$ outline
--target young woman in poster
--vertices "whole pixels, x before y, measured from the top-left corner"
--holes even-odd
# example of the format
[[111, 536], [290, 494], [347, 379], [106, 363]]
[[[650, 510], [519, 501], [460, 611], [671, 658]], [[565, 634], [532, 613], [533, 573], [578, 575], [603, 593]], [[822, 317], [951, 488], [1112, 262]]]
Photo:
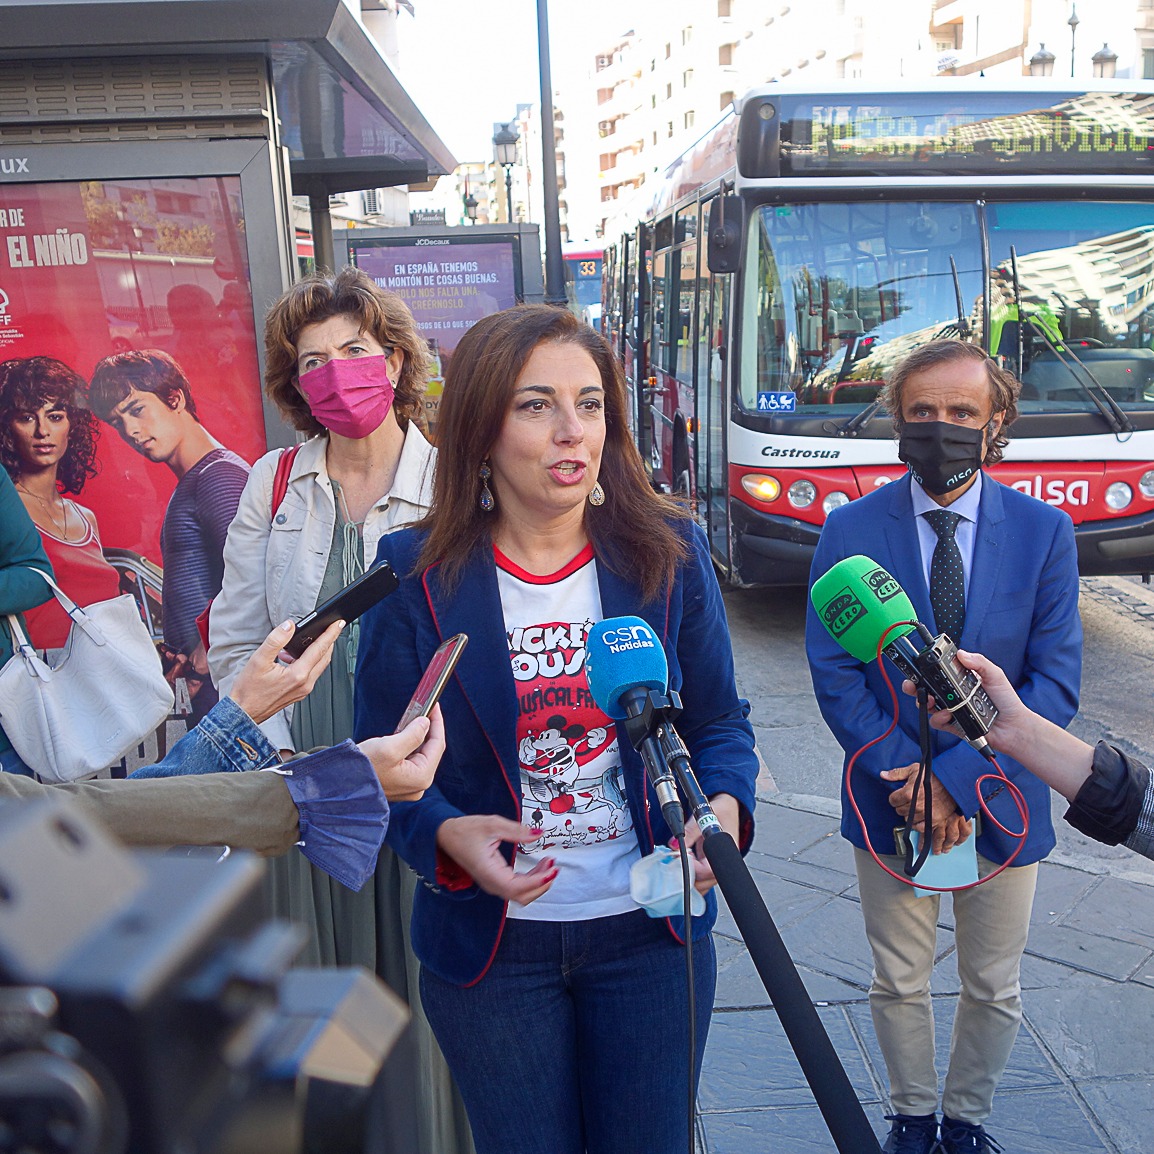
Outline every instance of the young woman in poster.
[[[0, 459], [38, 531], [61, 588], [81, 607], [119, 595], [119, 575], [103, 556], [95, 515], [66, 494], [80, 495], [87, 481], [94, 476], [98, 428], [95, 416], [79, 403], [87, 386], [79, 374], [57, 359], [40, 356], [6, 361], [0, 365]], [[30, 639], [40, 649], [60, 649], [66, 642], [71, 621], [53, 597], [25, 615]]]
[[[272, 625], [289, 617], [300, 618], [358, 577], [374, 559], [380, 537], [422, 517], [429, 503], [435, 453], [417, 426], [428, 367], [428, 351], [404, 302], [351, 267], [334, 276], [314, 275], [293, 286], [272, 308], [265, 322], [266, 391], [290, 425], [309, 436], [292, 460], [283, 499], [273, 511], [273, 491], [282, 451], [275, 449], [255, 464], [226, 540], [224, 583], [210, 614], [209, 667], [223, 694]], [[414, 881], [412, 873], [387, 849], [381, 852], [375, 881], [356, 894], [313, 870], [298, 852], [276, 862], [269, 874], [272, 910], [312, 929], [302, 960], [307, 965], [360, 964], [374, 971], [414, 1007], [409, 1059], [401, 1070], [391, 1061], [395, 1086], [408, 1076], [413, 1082], [376, 1149], [382, 1154], [415, 1148], [427, 1154], [454, 1154], [472, 1150], [464, 1112], [418, 1004], [416, 963], [405, 942]], [[275, 746], [286, 752], [333, 744], [351, 736], [353, 683], [359, 625], [354, 621], [338, 640], [331, 666], [308, 699], [268, 720], [262, 728]], [[406, 1138], [404, 1125], [415, 1120], [416, 1130]]]

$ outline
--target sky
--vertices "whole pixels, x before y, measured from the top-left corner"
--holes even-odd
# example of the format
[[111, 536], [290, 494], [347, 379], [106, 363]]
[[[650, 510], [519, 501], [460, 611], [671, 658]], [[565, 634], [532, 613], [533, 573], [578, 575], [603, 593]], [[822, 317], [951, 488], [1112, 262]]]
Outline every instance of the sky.
[[[540, 94], [537, 49], [537, 0], [500, 0], [499, 4], [470, 0], [414, 0], [415, 18], [402, 14], [400, 25], [400, 80], [414, 101], [459, 162], [488, 160], [492, 153], [493, 123], [513, 119], [517, 104], [539, 104]], [[553, 89], [589, 68], [596, 49], [617, 32], [629, 28], [618, 14], [629, 11], [631, 0], [552, 0], [548, 11]]]

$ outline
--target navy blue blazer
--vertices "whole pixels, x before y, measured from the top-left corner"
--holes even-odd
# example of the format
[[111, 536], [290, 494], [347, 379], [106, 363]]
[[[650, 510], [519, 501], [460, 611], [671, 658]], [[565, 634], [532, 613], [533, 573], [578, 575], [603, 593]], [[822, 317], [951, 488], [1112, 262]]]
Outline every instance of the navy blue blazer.
[[[1078, 610], [1078, 578], [1073, 524], [1067, 514], [984, 475], [965, 622], [959, 647], [986, 655], [1001, 666], [1029, 708], [1065, 727], [1078, 710], [1083, 635]], [[863, 553], [891, 572], [910, 597], [918, 618], [937, 634], [925, 580], [908, 475], [832, 513], [823, 529], [811, 570], [811, 583], [842, 558]], [[811, 604], [808, 609], [806, 640], [814, 691], [826, 722], [848, 756], [885, 731], [892, 718], [892, 704], [876, 661], [864, 666], [842, 650], [820, 623]], [[856, 761], [852, 787], [876, 852], [894, 853], [893, 829], [903, 823], [886, 799], [899, 786], [880, 780], [880, 772], [920, 760], [917, 702], [900, 692], [901, 677], [888, 665], [901, 703], [898, 728], [889, 736]], [[961, 739], [935, 732], [933, 771], [966, 816], [978, 810], [975, 782], [993, 767]], [[1026, 865], [1041, 859], [1055, 846], [1049, 788], [1012, 759], [1001, 756], [998, 762], [1026, 797], [1030, 818], [1029, 836], [1014, 865]], [[1001, 864], [1019, 844], [984, 818], [976, 847], [985, 858]], [[991, 809], [1006, 829], [1021, 830], [1021, 820], [1005, 789], [992, 800]], [[861, 827], [848, 802], [843, 779], [842, 836], [865, 849]]]
[[[482, 890], [436, 848], [436, 832], [442, 821], [464, 814], [496, 814], [520, 821], [522, 796], [517, 744], [517, 700], [492, 550], [482, 550], [471, 560], [456, 590], [446, 592], [436, 567], [414, 574], [423, 538], [416, 530], [404, 530], [382, 537], [377, 558], [388, 560], [402, 579], [400, 588], [362, 617], [355, 687], [355, 738], [392, 733], [427, 662], [443, 639], [463, 631], [471, 639], [441, 700], [448, 742], [433, 785], [419, 802], [392, 804], [387, 841], [423, 878], [415, 899], [411, 936], [417, 957], [442, 979], [466, 986], [481, 979], [496, 952], [506, 914], [506, 903]], [[596, 561], [604, 617], [635, 614], [644, 618], [661, 638], [668, 657], [671, 686], [683, 695], [684, 712], [676, 723], [705, 794], [731, 793], [744, 809], [740, 845], [749, 848], [758, 764], [747, 703], [737, 697], [728, 625], [704, 535], [694, 525], [689, 535], [690, 555], [668, 596], [646, 605], [635, 585]], [[618, 741], [633, 824], [643, 855], [671, 839], [641, 762], [619, 724]], [[694, 919], [694, 938], [707, 934], [716, 918], [716, 897], [708, 894], [706, 914]], [[682, 919], [669, 919], [671, 932], [680, 937]]]

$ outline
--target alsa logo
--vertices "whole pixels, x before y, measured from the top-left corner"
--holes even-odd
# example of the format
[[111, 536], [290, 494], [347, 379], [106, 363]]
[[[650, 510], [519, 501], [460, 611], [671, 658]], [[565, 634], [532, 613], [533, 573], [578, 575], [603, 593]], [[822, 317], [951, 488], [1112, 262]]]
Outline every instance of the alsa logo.
[[601, 636], [601, 640], [608, 648], [611, 653], [619, 653], [635, 650], [656, 647], [656, 639], [652, 631], [641, 625], [619, 627], [615, 629], [605, 631]]
[[1090, 489], [1088, 480], [1076, 480], [1070, 481], [1056, 480], [1044, 481], [1040, 474], [1034, 477], [1016, 481], [1011, 484], [1012, 488], [1051, 505], [1087, 506], [1089, 502]]
[[847, 586], [833, 596], [819, 611], [822, 620], [828, 630], [835, 638], [843, 635], [854, 623], [867, 614], [865, 606]]
[[883, 603], [901, 592], [901, 588], [897, 581], [883, 568], [878, 567], [865, 574], [864, 579], [867, 585], [876, 596], [879, 601]]

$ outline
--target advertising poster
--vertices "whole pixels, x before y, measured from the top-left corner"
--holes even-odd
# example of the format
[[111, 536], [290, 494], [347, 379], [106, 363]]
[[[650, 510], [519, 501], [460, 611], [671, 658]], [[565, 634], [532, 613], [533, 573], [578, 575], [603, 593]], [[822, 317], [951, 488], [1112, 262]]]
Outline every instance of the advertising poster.
[[[175, 717], [119, 771], [154, 759], [217, 699], [194, 621], [221, 585], [223, 538], [252, 462], [266, 447], [239, 178], [223, 177], [0, 185], [0, 457], [38, 527], [62, 589], [81, 605], [131, 591], [155, 640], [176, 697]], [[65, 643], [69, 621], [54, 602], [27, 615], [32, 642], [49, 653]]]
[[434, 436], [445, 369], [461, 336], [482, 317], [517, 304], [518, 286], [514, 240], [427, 237], [374, 238], [349, 242], [349, 260], [381, 286], [399, 294], [409, 306], [433, 356], [433, 366], [425, 398], [426, 420], [430, 436]]

